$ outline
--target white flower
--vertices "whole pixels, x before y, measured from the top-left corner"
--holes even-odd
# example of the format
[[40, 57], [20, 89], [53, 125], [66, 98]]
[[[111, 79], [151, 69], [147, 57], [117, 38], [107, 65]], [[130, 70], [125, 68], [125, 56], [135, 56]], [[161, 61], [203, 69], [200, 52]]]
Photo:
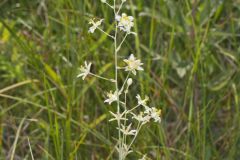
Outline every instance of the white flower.
[[160, 124], [161, 120], [161, 116], [160, 118], [161, 114], [161, 109], [159, 109], [159, 110], [154, 107], [152, 109], [151, 107], [151, 111], [150, 115], [152, 119], [153, 117], [154, 121], [155, 122], [159, 122]]
[[81, 66], [80, 69], [80, 74], [76, 76], [78, 77], [82, 77], [83, 81], [90, 72], [91, 67], [92, 63], [89, 63], [89, 65], [86, 61], [84, 62], [85, 66]]
[[127, 14], [123, 13], [122, 12], [122, 16], [118, 15], [114, 18], [118, 21], [118, 26], [120, 29], [121, 30], [122, 30], [129, 33], [131, 29], [131, 27], [135, 26], [134, 25], [133, 20], [135, 19], [131, 16], [127, 16]]
[[133, 54], [132, 53], [128, 59], [124, 59], [124, 62], [128, 64], [127, 65], [125, 68], [125, 71], [131, 71], [135, 76], [136, 74], [136, 70], [138, 70], [142, 71], [144, 69], [140, 66], [144, 64], [142, 63], [141, 62], [141, 61], [135, 58]]
[[138, 101], [138, 105], [147, 106], [146, 104], [149, 99], [148, 95], [147, 97], [146, 95], [144, 99], [143, 100], [139, 94], [136, 96], [136, 97]]
[[99, 27], [104, 19], [100, 19], [99, 21], [95, 22], [94, 21], [92, 18], [89, 23], [90, 24], [92, 24], [92, 26], [90, 27], [88, 32], [90, 33], [94, 33], [94, 32], [98, 27], [98, 25]]
[[121, 128], [116, 128], [118, 129], [125, 135], [135, 135], [137, 132], [137, 130], [133, 129], [132, 131], [131, 129], [131, 125], [133, 124], [130, 124], [126, 127], [125, 125], [121, 124]]
[[106, 3], [106, 0], [101, 0], [102, 3]]
[[115, 91], [113, 94], [111, 90], [108, 94], [107, 92], [107, 97], [109, 98], [105, 100], [104, 103], [108, 103], [111, 104], [113, 102], [118, 100], [118, 95], [119, 97], [120, 93], [116, 91]]
[[114, 120], [118, 121], [123, 120], [127, 120], [127, 119], [123, 117], [126, 112], [125, 110], [124, 112], [120, 114], [121, 113], [116, 113], [116, 114], [110, 111], [111, 115], [115, 118], [113, 118], [108, 121], [116, 121]]

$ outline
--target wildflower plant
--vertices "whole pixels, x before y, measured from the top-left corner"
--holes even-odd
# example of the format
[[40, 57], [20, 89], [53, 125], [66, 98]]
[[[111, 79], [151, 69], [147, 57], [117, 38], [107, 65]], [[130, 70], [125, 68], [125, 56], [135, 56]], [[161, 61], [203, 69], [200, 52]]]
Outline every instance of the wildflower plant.
[[[109, 91], [106, 96], [107, 98], [103, 101], [108, 105], [115, 105], [117, 106], [115, 111], [109, 111], [111, 116], [110, 122], [117, 122], [116, 128], [118, 132], [118, 135], [116, 144], [115, 149], [118, 155], [118, 160], [124, 160], [129, 154], [133, 152], [132, 146], [136, 139], [143, 125], [144, 125], [152, 121], [159, 123], [161, 122], [161, 110], [154, 107], [150, 107], [148, 104], [149, 99], [148, 95], [143, 98], [138, 94], [136, 96], [137, 104], [131, 108], [127, 102], [127, 97], [129, 93], [129, 89], [134, 82], [131, 76], [136, 76], [137, 72], [145, 70], [143, 68], [144, 64], [132, 54], [127, 58], [123, 60], [125, 66], [119, 66], [118, 58], [122, 45], [126, 39], [130, 35], [136, 35], [136, 33], [132, 32], [132, 27], [134, 27], [134, 17], [129, 16], [125, 13], [120, 14], [122, 7], [127, 0], [121, 0], [120, 5], [117, 5], [117, 0], [110, 1], [106, 0], [101, 0], [101, 2], [105, 4], [112, 9], [115, 17], [114, 22], [115, 27], [114, 34], [112, 35], [104, 31], [101, 26], [105, 19], [96, 20], [92, 18], [89, 23], [91, 25], [88, 32], [92, 34], [97, 30], [105, 34], [111, 39], [113, 40], [114, 50], [114, 57], [115, 61], [114, 68], [115, 75], [114, 78], [106, 78], [95, 74], [91, 72], [91, 67], [92, 63], [89, 63], [85, 61], [84, 66], [81, 66], [79, 75], [76, 77], [81, 77], [84, 81], [87, 76], [93, 76], [111, 82], [113, 85], [114, 91]], [[119, 73], [120, 71], [128, 73], [122, 85], [119, 85]], [[124, 38], [119, 42], [119, 36], [120, 32], [125, 34]], [[142, 159], [146, 159], [146, 155], [144, 155]], [[114, 4], [110, 4], [111, 1]], [[140, 113], [139, 110], [143, 110]]]

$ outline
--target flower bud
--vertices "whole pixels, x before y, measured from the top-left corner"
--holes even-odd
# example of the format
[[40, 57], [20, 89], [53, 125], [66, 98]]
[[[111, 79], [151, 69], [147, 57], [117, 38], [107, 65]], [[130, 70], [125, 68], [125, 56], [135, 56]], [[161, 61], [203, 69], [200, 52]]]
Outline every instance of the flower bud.
[[127, 85], [130, 86], [133, 82], [132, 78], [129, 78], [127, 81]]

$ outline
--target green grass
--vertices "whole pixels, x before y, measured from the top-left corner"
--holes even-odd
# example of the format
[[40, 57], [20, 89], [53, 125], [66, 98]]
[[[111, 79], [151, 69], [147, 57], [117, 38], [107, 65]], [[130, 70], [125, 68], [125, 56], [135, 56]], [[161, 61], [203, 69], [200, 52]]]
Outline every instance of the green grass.
[[[105, 91], [113, 88], [103, 81], [90, 77], [85, 81], [76, 78], [80, 66], [85, 60], [93, 62], [93, 72], [109, 77], [114, 75], [114, 58], [112, 41], [105, 36], [98, 32], [92, 35], [88, 33], [88, 21], [90, 17], [104, 18], [106, 24], [104, 29], [110, 32], [112, 28], [111, 22], [114, 17], [108, 8], [97, 0], [20, 0], [2, 0], [0, 4], [0, 122], [0, 159], [30, 159], [59, 160], [117, 159], [112, 150], [116, 141], [112, 138], [117, 134], [113, 125], [108, 122], [109, 115], [108, 110], [114, 110], [114, 107], [107, 106], [103, 103]], [[139, 81], [132, 91], [131, 104], [136, 103], [135, 96], [138, 92], [148, 94], [151, 98], [151, 104], [161, 108], [163, 112], [161, 124], [145, 125], [134, 145], [135, 152], [129, 156], [129, 160], [141, 157], [141, 153], [147, 153], [148, 157], [157, 160], [167, 159], [188, 160], [217, 160], [221, 159], [236, 160], [240, 158], [240, 114], [239, 110], [240, 82], [239, 66], [240, 62], [240, 2], [236, 0], [193, 0], [129, 0], [124, 9], [125, 12], [134, 16], [136, 20], [134, 29], [139, 35], [128, 38], [119, 56], [119, 60], [123, 59], [131, 53], [136, 53], [143, 61], [145, 71], [133, 78]]]

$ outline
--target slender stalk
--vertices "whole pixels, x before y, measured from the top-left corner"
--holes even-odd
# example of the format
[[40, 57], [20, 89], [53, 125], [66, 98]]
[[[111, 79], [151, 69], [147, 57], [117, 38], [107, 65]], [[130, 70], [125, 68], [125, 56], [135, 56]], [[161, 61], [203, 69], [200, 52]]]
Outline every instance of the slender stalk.
[[116, 14], [117, 14], [117, 16], [120, 11], [122, 7], [124, 2], [122, 1], [118, 10]]
[[107, 81], [114, 82], [115, 84], [115, 80], [113, 79], [109, 79], [95, 74], [90, 72], [89, 75], [91, 75], [100, 79], [106, 80]]
[[134, 110], [140, 106], [142, 105], [139, 104], [137, 105], [127, 112], [128, 113], [132, 112]]
[[107, 5], [112, 9], [114, 9], [114, 7], [107, 2], [104, 3]]
[[120, 90], [121, 93], [124, 89], [124, 87], [127, 81], [130, 74], [130, 72], [129, 72]]
[[106, 35], [111, 38], [114, 39], [116, 37], [114, 37], [103, 30], [101, 28], [97, 27], [98, 31], [99, 30]]
[[[124, 99], [125, 105], [124, 106], [124, 110], [127, 111], [127, 95], [128, 91], [129, 85], [128, 85], [125, 92]], [[126, 145], [126, 135], [124, 135], [124, 142]], [[127, 116], [127, 112], [124, 114], [124, 117], [126, 120]], [[124, 122], [124, 126], [126, 126], [126, 121], [125, 119]], [[126, 79], [128, 79], [127, 77]], [[123, 84], [123, 86], [124, 86], [124, 85]]]
[[128, 147], [128, 151], [130, 149], [135, 140], [138, 135], [139, 131], [141, 130], [142, 124], [139, 123], [137, 128], [137, 132], [131, 142]]
[[117, 51], [119, 51], [123, 43], [127, 37], [128, 35], [128, 33], [127, 33], [119, 45], [117, 49]]

